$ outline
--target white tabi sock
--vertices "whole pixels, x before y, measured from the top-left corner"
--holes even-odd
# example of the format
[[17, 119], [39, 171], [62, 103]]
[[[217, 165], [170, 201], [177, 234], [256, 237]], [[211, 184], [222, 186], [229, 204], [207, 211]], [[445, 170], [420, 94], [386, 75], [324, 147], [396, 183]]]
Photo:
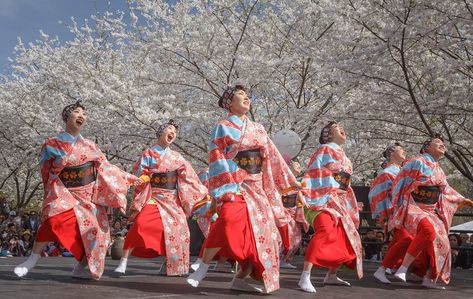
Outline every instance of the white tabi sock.
[[30, 257], [24, 262], [16, 267], [14, 268], [14, 272], [18, 277], [22, 277], [26, 275], [36, 264], [41, 256], [40, 255], [35, 253], [31, 253]]
[[379, 281], [382, 283], [390, 284], [391, 282], [387, 279], [385, 274], [386, 270], [385, 268], [381, 267], [380, 266], [374, 274], [374, 277]]
[[230, 289], [233, 290], [246, 292], [250, 292], [263, 293], [263, 290], [260, 288], [254, 287], [250, 285], [243, 279], [234, 277], [234, 278], [232, 281]]
[[113, 271], [117, 273], [125, 274], [127, 266], [127, 258], [123, 257], [122, 257], [119, 264], [115, 270]]
[[204, 264], [206, 263], [202, 262], [197, 270], [193, 273], [187, 278], [187, 281], [190, 285], [194, 287], [198, 287], [199, 283], [206, 277], [207, 272], [209, 268], [209, 264]]
[[304, 271], [301, 274], [300, 279], [298, 283], [298, 286], [304, 291], [310, 293], [316, 293], [316, 289], [315, 288], [312, 284], [310, 280], [310, 272]]
[[350, 283], [339, 278], [338, 278], [336, 274], [330, 274], [328, 271], [324, 279], [324, 284], [329, 285], [334, 285], [347, 286], [351, 286], [351, 284]]
[[445, 287], [441, 286], [439, 286], [431, 279], [427, 277], [424, 277], [423, 279], [422, 286], [426, 287], [427, 288], [432, 289], [445, 290]]
[[408, 270], [409, 269], [404, 266], [400, 266], [399, 268], [393, 276], [400, 280], [404, 282], [406, 282], [406, 274]]
[[193, 264], [192, 263], [190, 267], [193, 271], [197, 271], [197, 270], [202, 262], [202, 261], [199, 257]]

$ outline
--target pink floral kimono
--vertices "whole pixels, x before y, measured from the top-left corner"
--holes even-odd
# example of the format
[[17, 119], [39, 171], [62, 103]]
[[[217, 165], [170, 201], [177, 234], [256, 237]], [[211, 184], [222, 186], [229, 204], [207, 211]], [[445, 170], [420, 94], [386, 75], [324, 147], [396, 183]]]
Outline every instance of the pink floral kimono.
[[[336, 223], [341, 222], [349, 242], [356, 256], [356, 271], [359, 279], [363, 277], [362, 263], [362, 249], [360, 237], [357, 231], [360, 222], [359, 217], [359, 213], [356, 198], [349, 182], [346, 182], [345, 190], [341, 189], [341, 183], [343, 179], [337, 178], [339, 173], [343, 173], [352, 174], [352, 164], [341, 147], [335, 143], [329, 143], [320, 145], [309, 162], [309, 166], [304, 176], [304, 180], [306, 187], [303, 191], [306, 203], [309, 207], [306, 211], [306, 217], [311, 225], [319, 212], [324, 211], [330, 214]], [[331, 255], [331, 252], [324, 252], [325, 255]], [[305, 255], [309, 254], [309, 248]]]
[[[436, 273], [434, 280], [441, 279], [444, 283], [449, 283], [451, 267], [451, 251], [448, 234], [454, 214], [459, 204], [464, 202], [465, 198], [453, 189], [448, 183], [445, 175], [439, 164], [428, 153], [424, 155], [407, 161], [394, 182], [393, 193], [393, 200], [400, 205], [394, 216], [393, 223], [394, 227], [399, 228], [405, 227], [412, 236], [416, 236], [418, 225], [425, 217], [432, 224], [436, 232], [436, 236], [433, 244]], [[427, 204], [417, 203], [413, 198], [412, 193], [422, 186], [439, 186], [441, 191], [439, 199], [436, 204]]]
[[[233, 202], [238, 194], [242, 196], [246, 204], [253, 234], [255, 240], [258, 258], [264, 268], [262, 277], [267, 293], [277, 290], [279, 286], [279, 246], [280, 238], [275, 221], [280, 225], [288, 222], [281, 200], [281, 191], [296, 185], [296, 179], [280, 154], [268, 136], [262, 125], [249, 120], [246, 116], [242, 119], [230, 113], [227, 119], [220, 121], [213, 131], [210, 143], [209, 187], [211, 196], [217, 199], [218, 209], [225, 202], [229, 201]], [[262, 172], [251, 174], [239, 167], [235, 161], [238, 152], [258, 149], [262, 160]], [[256, 163], [261, 162], [245, 158], [239, 163]], [[209, 237], [213, 234], [211, 229]]]
[[145, 184], [144, 187], [135, 189], [134, 196], [134, 200], [131, 209], [135, 214], [139, 213], [150, 201], [155, 202], [163, 223], [164, 231], [166, 255], [166, 272], [168, 276], [188, 274], [189, 268], [189, 253], [190, 237], [187, 219], [191, 214], [194, 204], [205, 197], [208, 192], [207, 188], [201, 183], [197, 175], [190, 164], [179, 153], [174, 151], [169, 148], [163, 149], [158, 145], [155, 145], [149, 149], [145, 150], [140, 159], [136, 164], [134, 169], [137, 176], [146, 175], [152, 177], [152, 175], [158, 173], [177, 172], [177, 189], [172, 190], [152, 187], [150, 183]]
[[[108, 207], [117, 208], [124, 212], [126, 208], [126, 195], [130, 182], [138, 180], [138, 178], [121, 170], [108, 162], [106, 158], [94, 142], [83, 138], [80, 134], [75, 137], [64, 131], [56, 137], [48, 138], [43, 145], [41, 155], [41, 172], [44, 189], [44, 198], [42, 210], [42, 221], [59, 214], [73, 209], [77, 219], [90, 271], [93, 279], [99, 280], [103, 273], [106, 253], [110, 240], [109, 224], [106, 212]], [[66, 167], [78, 166], [88, 162], [92, 162], [96, 172], [96, 180], [84, 186], [66, 188], [59, 176], [62, 170]]]

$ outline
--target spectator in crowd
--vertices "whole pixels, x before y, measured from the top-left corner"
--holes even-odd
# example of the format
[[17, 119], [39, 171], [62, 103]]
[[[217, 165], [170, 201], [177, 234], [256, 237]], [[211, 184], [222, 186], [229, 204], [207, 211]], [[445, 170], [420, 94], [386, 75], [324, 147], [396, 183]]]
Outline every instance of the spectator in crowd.
[[473, 245], [470, 241], [470, 237], [467, 233], [462, 233], [458, 236], [460, 236], [460, 240], [461, 242], [459, 246], [459, 250], [458, 255], [456, 260], [456, 264], [454, 264], [454, 267], [459, 267], [465, 269], [471, 268], [473, 265]]
[[7, 229], [8, 237], [9, 238], [14, 235], [17, 235], [18, 234], [15, 223], [11, 222], [7, 225]]
[[460, 249], [459, 251], [459, 246], [461, 246], [461, 239], [459, 235], [457, 234], [449, 234], [449, 238], [451, 250], [451, 263], [455, 268], [457, 263], [457, 259]]
[[121, 219], [121, 225], [123, 229], [127, 229], [128, 223], [128, 217], [124, 216]]
[[377, 231], [376, 234], [376, 238], [377, 238], [379, 242], [384, 243], [385, 241], [385, 236], [383, 232], [381, 231]]
[[20, 230], [23, 226], [24, 217], [24, 213], [23, 209], [21, 209], [17, 212], [19, 213], [14, 217], [13, 222], [16, 226], [17, 230]]
[[23, 224], [23, 228], [26, 230], [30, 230], [31, 232], [35, 232], [38, 230], [40, 223], [37, 213], [35, 211], [31, 211], [29, 214], [28, 220]]
[[2, 196], [0, 196], [0, 214], [4, 215], [8, 215], [10, 212], [10, 206], [6, 198]]
[[128, 217], [125, 216], [121, 218], [122, 234], [122, 236], [126, 236], [127, 233], [129, 229], [130, 225], [128, 222]]
[[10, 223], [14, 223], [14, 218], [16, 217], [16, 213], [15, 211], [11, 211], [8, 213], [8, 217], [4, 220], [1, 228], [3, 229], [8, 228]]
[[25, 230], [22, 234], [20, 241], [21, 246], [23, 247], [24, 253], [25, 256], [29, 256], [29, 253], [30, 255], [33, 244], [33, 239], [30, 230]]
[[462, 242], [462, 246], [467, 247], [471, 247], [472, 245], [472, 243], [470, 241], [470, 236], [466, 233], [461, 233], [460, 236]]
[[379, 254], [379, 259], [377, 259], [381, 261], [383, 260], [385, 256], [389, 246], [389, 242], [384, 243], [381, 247], [380, 253]]
[[113, 236], [117, 234], [121, 234], [122, 230], [121, 220], [120, 219], [116, 219], [113, 224], [111, 231], [111, 235]]
[[1, 236], [2, 241], [7, 239], [8, 235], [8, 231], [5, 229], [4, 228], [1, 232], [0, 236]]
[[23, 248], [21, 247], [20, 242], [18, 235], [11, 235], [8, 240], [8, 250], [12, 256], [19, 257], [24, 256]]

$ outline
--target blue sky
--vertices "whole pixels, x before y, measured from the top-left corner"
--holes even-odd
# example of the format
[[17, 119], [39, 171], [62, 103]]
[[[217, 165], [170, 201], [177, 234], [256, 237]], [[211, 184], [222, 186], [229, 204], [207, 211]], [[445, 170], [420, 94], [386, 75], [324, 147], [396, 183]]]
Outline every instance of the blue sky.
[[[34, 41], [38, 38], [40, 29], [53, 38], [56, 34], [63, 42], [71, 37], [65, 25], [70, 22], [70, 17], [74, 16], [79, 22], [93, 14], [97, 11], [102, 12], [106, 10], [116, 11], [117, 10], [128, 10], [127, 0], [21, 0], [0, 0], [0, 73], [4, 74], [8, 73], [8, 57], [13, 57], [13, 49], [17, 42], [17, 37], [21, 37], [24, 44]], [[58, 24], [62, 20], [64, 24]]]

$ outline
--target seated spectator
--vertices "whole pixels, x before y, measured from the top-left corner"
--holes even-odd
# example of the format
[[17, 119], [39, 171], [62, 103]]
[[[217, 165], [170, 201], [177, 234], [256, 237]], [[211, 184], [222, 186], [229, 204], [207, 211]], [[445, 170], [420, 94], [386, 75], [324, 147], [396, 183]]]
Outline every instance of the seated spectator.
[[380, 241], [378, 242], [384, 243], [385, 241], [385, 236], [383, 232], [381, 231], [377, 231], [376, 234], [376, 238]]
[[112, 236], [118, 233], [121, 233], [122, 230], [121, 221], [120, 219], [116, 219], [113, 224], [111, 231], [111, 234]]
[[467, 233], [464, 233], [460, 234], [460, 240], [461, 242], [459, 246], [459, 250], [455, 265], [452, 263], [455, 267], [459, 267], [465, 269], [467, 269], [473, 267], [473, 247], [471, 243], [470, 242], [470, 238]]
[[7, 229], [10, 224], [10, 223], [14, 223], [14, 219], [16, 216], [16, 212], [14, 211], [10, 211], [7, 218], [6, 218], [1, 227], [1, 229]]
[[466, 233], [461, 233], [460, 236], [462, 244], [462, 246], [466, 248], [468, 247], [472, 247], [472, 243], [470, 241], [470, 236]]
[[62, 253], [60, 249], [60, 244], [57, 242], [50, 242], [47, 247], [46, 246], [48, 256], [53, 257], [62, 256]]
[[8, 234], [6, 230], [3, 230], [0, 235], [0, 257], [11, 256], [10, 252], [9, 251]]
[[24, 255], [24, 253], [20, 244], [20, 241], [18, 235], [12, 235], [8, 240], [8, 246], [9, 246], [8, 250], [12, 256], [17, 257], [25, 256]]
[[128, 223], [128, 217], [124, 216], [121, 218], [122, 234], [123, 237], [126, 236], [127, 233], [131, 225], [132, 224]]
[[10, 213], [10, 206], [6, 198], [1, 195], [0, 196], [0, 214], [7, 215]]
[[22, 234], [22, 236], [20, 240], [21, 242], [21, 244], [24, 249], [24, 254], [25, 256], [29, 256], [31, 252], [31, 250], [33, 246], [33, 240], [31, 232], [29, 230], [25, 230]]
[[379, 258], [378, 260], [382, 261], [384, 258], [388, 249], [389, 245], [389, 243], [387, 242], [385, 243], [381, 246], [380, 255], [379, 253]]
[[12, 235], [16, 235], [18, 234], [17, 232], [16, 225], [12, 222], [7, 225], [7, 232], [9, 237], [14, 236]]
[[459, 252], [459, 247], [461, 244], [461, 239], [459, 235], [457, 234], [449, 234], [449, 238], [451, 249], [451, 264], [455, 267], [456, 267], [457, 259]]
[[18, 230], [23, 227], [24, 213], [23, 209], [21, 209], [17, 212], [19, 213], [14, 217], [13, 222], [16, 225], [17, 229]]
[[122, 228], [126, 229], [128, 225], [128, 217], [124, 216], [121, 218], [121, 224]]

